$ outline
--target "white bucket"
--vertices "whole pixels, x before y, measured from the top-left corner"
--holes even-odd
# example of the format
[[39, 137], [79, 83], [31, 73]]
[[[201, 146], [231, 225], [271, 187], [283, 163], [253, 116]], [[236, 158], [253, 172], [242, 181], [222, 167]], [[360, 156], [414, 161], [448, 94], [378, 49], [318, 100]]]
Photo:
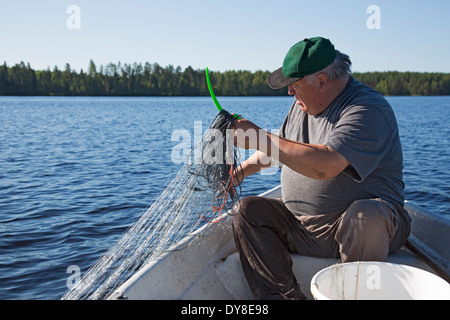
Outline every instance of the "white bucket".
[[315, 274], [311, 281], [311, 292], [314, 298], [318, 300], [408, 300], [412, 299], [417, 300], [450, 300], [450, 284], [441, 278], [427, 271], [409, 266], [397, 264], [381, 262], [353, 262], [349, 263], [337, 264], [324, 269]]

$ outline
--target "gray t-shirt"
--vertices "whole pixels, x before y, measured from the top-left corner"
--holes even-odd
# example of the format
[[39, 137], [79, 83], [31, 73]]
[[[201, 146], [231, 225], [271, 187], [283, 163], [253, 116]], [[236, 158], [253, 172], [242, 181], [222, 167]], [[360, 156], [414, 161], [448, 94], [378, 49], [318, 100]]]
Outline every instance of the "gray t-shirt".
[[402, 178], [403, 161], [402, 150], [396, 118], [390, 105], [381, 94], [356, 80], [351, 76], [345, 88], [323, 113], [315, 116], [311, 116], [301, 110], [297, 103], [293, 104], [280, 129], [280, 136], [303, 143], [328, 145], [345, 157], [351, 163], [345, 170], [335, 177], [326, 181], [309, 178], [298, 173], [283, 164], [281, 172], [282, 199], [289, 210], [297, 215], [311, 215], [328, 214], [345, 211], [354, 200], [379, 198], [403, 206], [404, 198], [403, 194], [404, 184]]

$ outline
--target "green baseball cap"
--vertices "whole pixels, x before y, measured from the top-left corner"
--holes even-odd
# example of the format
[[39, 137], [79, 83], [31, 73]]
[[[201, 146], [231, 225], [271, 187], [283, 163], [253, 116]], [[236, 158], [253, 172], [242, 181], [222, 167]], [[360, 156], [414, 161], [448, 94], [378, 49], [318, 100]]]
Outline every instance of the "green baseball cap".
[[275, 71], [269, 76], [268, 81], [269, 86], [273, 89], [280, 89], [288, 86], [306, 76], [317, 72], [330, 65], [334, 60], [336, 56], [336, 51], [333, 44], [328, 39], [321, 37], [306, 38], [292, 46], [286, 55], [283, 62], [283, 66]]

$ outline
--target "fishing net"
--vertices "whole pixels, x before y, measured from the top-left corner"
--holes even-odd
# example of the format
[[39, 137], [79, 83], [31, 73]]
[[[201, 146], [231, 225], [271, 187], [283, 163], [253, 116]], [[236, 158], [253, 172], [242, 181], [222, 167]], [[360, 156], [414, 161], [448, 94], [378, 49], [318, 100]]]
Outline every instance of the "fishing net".
[[157, 258], [175, 244], [207, 223], [217, 223], [222, 218], [222, 212], [228, 211], [239, 198], [241, 190], [233, 186], [233, 169], [239, 165], [237, 151], [229, 134], [234, 117], [225, 110], [221, 110], [203, 136], [200, 142], [192, 149], [186, 166], [183, 167], [155, 201], [107, 251], [85, 274], [78, 283], [63, 296], [63, 300], [82, 299], [105, 299], [144, 265]]

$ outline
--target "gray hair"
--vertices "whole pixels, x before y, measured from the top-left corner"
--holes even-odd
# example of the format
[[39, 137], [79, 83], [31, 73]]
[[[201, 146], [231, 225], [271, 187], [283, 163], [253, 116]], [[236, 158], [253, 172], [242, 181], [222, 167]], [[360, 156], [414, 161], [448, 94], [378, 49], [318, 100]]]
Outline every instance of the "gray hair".
[[340, 52], [340, 51], [336, 50], [336, 56], [334, 60], [330, 65], [318, 72], [312, 75], [311, 79], [316, 77], [320, 74], [324, 74], [327, 76], [328, 80], [332, 81], [340, 79], [344, 79], [350, 74], [351, 70], [351, 62], [349, 56]]

